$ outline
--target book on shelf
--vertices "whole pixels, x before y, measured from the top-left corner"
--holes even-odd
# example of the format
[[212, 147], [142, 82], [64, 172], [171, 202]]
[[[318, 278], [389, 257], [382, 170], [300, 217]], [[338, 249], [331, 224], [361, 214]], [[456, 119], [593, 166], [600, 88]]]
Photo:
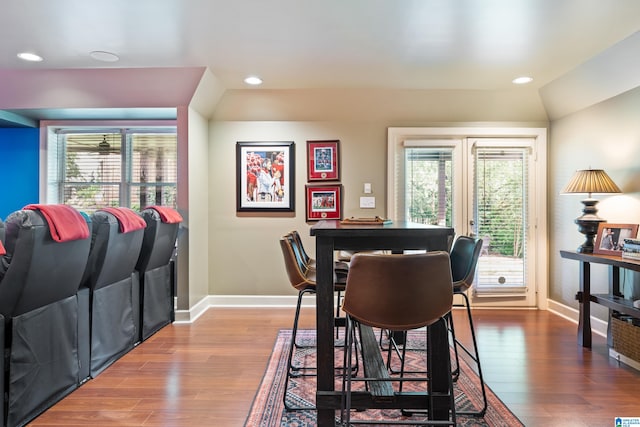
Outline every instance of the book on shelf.
[[624, 238], [624, 243], [622, 248], [623, 254], [624, 252], [635, 253], [640, 253], [640, 239]]
[[629, 252], [623, 251], [621, 257], [622, 255], [622, 258], [637, 260], [640, 260], [640, 252]]

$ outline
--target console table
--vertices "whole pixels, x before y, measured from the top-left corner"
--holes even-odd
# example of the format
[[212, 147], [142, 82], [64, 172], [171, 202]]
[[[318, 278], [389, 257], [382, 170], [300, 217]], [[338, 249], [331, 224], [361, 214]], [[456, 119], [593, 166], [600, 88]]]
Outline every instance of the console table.
[[[633, 317], [640, 318], [640, 309], [634, 307], [632, 301], [624, 299], [620, 286], [620, 268], [636, 271], [640, 271], [640, 260], [627, 259], [617, 256], [595, 254], [561, 250], [560, 253], [562, 258], [577, 260], [580, 264], [580, 279], [579, 290], [575, 297], [579, 302], [578, 342], [584, 347], [591, 347], [592, 342], [590, 316], [590, 302], [594, 302], [609, 308], [609, 317], [607, 335], [607, 345], [612, 348], [611, 322], [610, 318], [613, 310]], [[591, 294], [591, 281], [590, 272], [591, 263], [609, 265], [609, 286], [607, 294]]]

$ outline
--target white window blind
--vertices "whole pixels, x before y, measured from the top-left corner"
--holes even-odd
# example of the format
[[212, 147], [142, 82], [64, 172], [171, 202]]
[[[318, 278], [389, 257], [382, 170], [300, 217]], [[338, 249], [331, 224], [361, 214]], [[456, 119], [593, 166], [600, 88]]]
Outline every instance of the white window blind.
[[406, 209], [405, 218], [412, 222], [435, 225], [452, 226], [452, 206], [453, 186], [452, 182], [453, 170], [453, 156], [451, 148], [443, 147], [414, 147], [405, 149], [405, 203]]
[[[526, 248], [528, 224], [527, 204], [529, 183], [528, 157], [530, 149], [521, 147], [509, 148], [475, 147], [474, 152], [474, 197], [476, 234], [484, 240], [483, 255], [479, 262], [479, 269], [483, 274], [478, 275], [475, 285], [475, 294], [524, 292], [526, 265]], [[492, 258], [500, 258], [500, 263], [491, 263]]]
[[48, 145], [49, 160], [48, 187], [47, 200], [55, 202], [68, 204], [89, 213], [103, 207], [123, 206], [138, 210], [151, 205], [163, 205], [176, 207], [177, 157], [177, 140], [174, 128], [148, 129], [81, 129], [65, 128], [56, 130]]

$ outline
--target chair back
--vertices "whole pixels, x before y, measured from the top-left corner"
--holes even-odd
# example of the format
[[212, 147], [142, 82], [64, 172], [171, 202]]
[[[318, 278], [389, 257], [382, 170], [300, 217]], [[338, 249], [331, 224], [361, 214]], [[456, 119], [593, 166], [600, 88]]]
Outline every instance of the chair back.
[[136, 266], [136, 271], [145, 272], [169, 264], [174, 252], [180, 223], [176, 223], [164, 222], [158, 212], [154, 209], [146, 208], [140, 212], [147, 225], [144, 232], [142, 247], [140, 253]]
[[471, 287], [474, 279], [478, 260], [483, 246], [483, 240], [479, 238], [475, 238], [468, 236], [461, 235], [455, 241], [451, 250], [450, 255], [453, 283], [456, 292], [461, 292], [466, 290]]
[[4, 223], [1, 218], [0, 221], [0, 243], [1, 241], [4, 245], [5, 237], [5, 227]]
[[301, 241], [295, 238], [294, 232], [290, 232], [284, 236], [288, 241], [292, 249], [298, 265], [300, 270], [303, 274], [307, 274], [310, 269], [308, 262], [305, 258], [304, 254], [304, 250], [301, 245]]
[[299, 248], [300, 250], [301, 256], [305, 264], [305, 265], [309, 265], [310, 261], [311, 263], [311, 258], [306, 251], [303, 245], [302, 240], [300, 233], [296, 230], [294, 230], [290, 232], [290, 234], [294, 241]]
[[[10, 262], [2, 280], [0, 288], [0, 313], [7, 318], [19, 315], [75, 295], [78, 291], [87, 263], [91, 240], [90, 238], [78, 239], [59, 242], [53, 239], [49, 225], [42, 212], [35, 210], [20, 210], [9, 215], [6, 220], [5, 246]], [[87, 222], [82, 216], [78, 216], [78, 226], [87, 228]]]
[[103, 211], [97, 211], [91, 216], [92, 230], [92, 240], [89, 258], [83, 281], [83, 285], [95, 290], [123, 280], [129, 278], [133, 272], [140, 253], [144, 232], [144, 228], [121, 233], [118, 219], [111, 213]]
[[380, 254], [358, 253], [352, 257], [342, 309], [362, 324], [397, 331], [413, 329], [433, 324], [452, 309], [453, 293], [450, 262], [448, 253], [440, 251], [426, 253], [401, 255], [395, 254]]
[[295, 252], [290, 235], [285, 235], [280, 240], [280, 245], [282, 252], [288, 278], [292, 287], [299, 291], [311, 287], [315, 287], [315, 275], [312, 274], [301, 269], [300, 264]]

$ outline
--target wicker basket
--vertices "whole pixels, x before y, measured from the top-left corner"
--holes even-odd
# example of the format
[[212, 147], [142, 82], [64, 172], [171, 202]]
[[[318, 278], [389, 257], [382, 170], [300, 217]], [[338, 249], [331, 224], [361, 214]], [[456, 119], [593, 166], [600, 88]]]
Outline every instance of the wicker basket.
[[611, 320], [611, 330], [613, 342], [613, 349], [619, 353], [635, 361], [640, 363], [640, 326], [636, 326], [628, 322], [612, 317]]

